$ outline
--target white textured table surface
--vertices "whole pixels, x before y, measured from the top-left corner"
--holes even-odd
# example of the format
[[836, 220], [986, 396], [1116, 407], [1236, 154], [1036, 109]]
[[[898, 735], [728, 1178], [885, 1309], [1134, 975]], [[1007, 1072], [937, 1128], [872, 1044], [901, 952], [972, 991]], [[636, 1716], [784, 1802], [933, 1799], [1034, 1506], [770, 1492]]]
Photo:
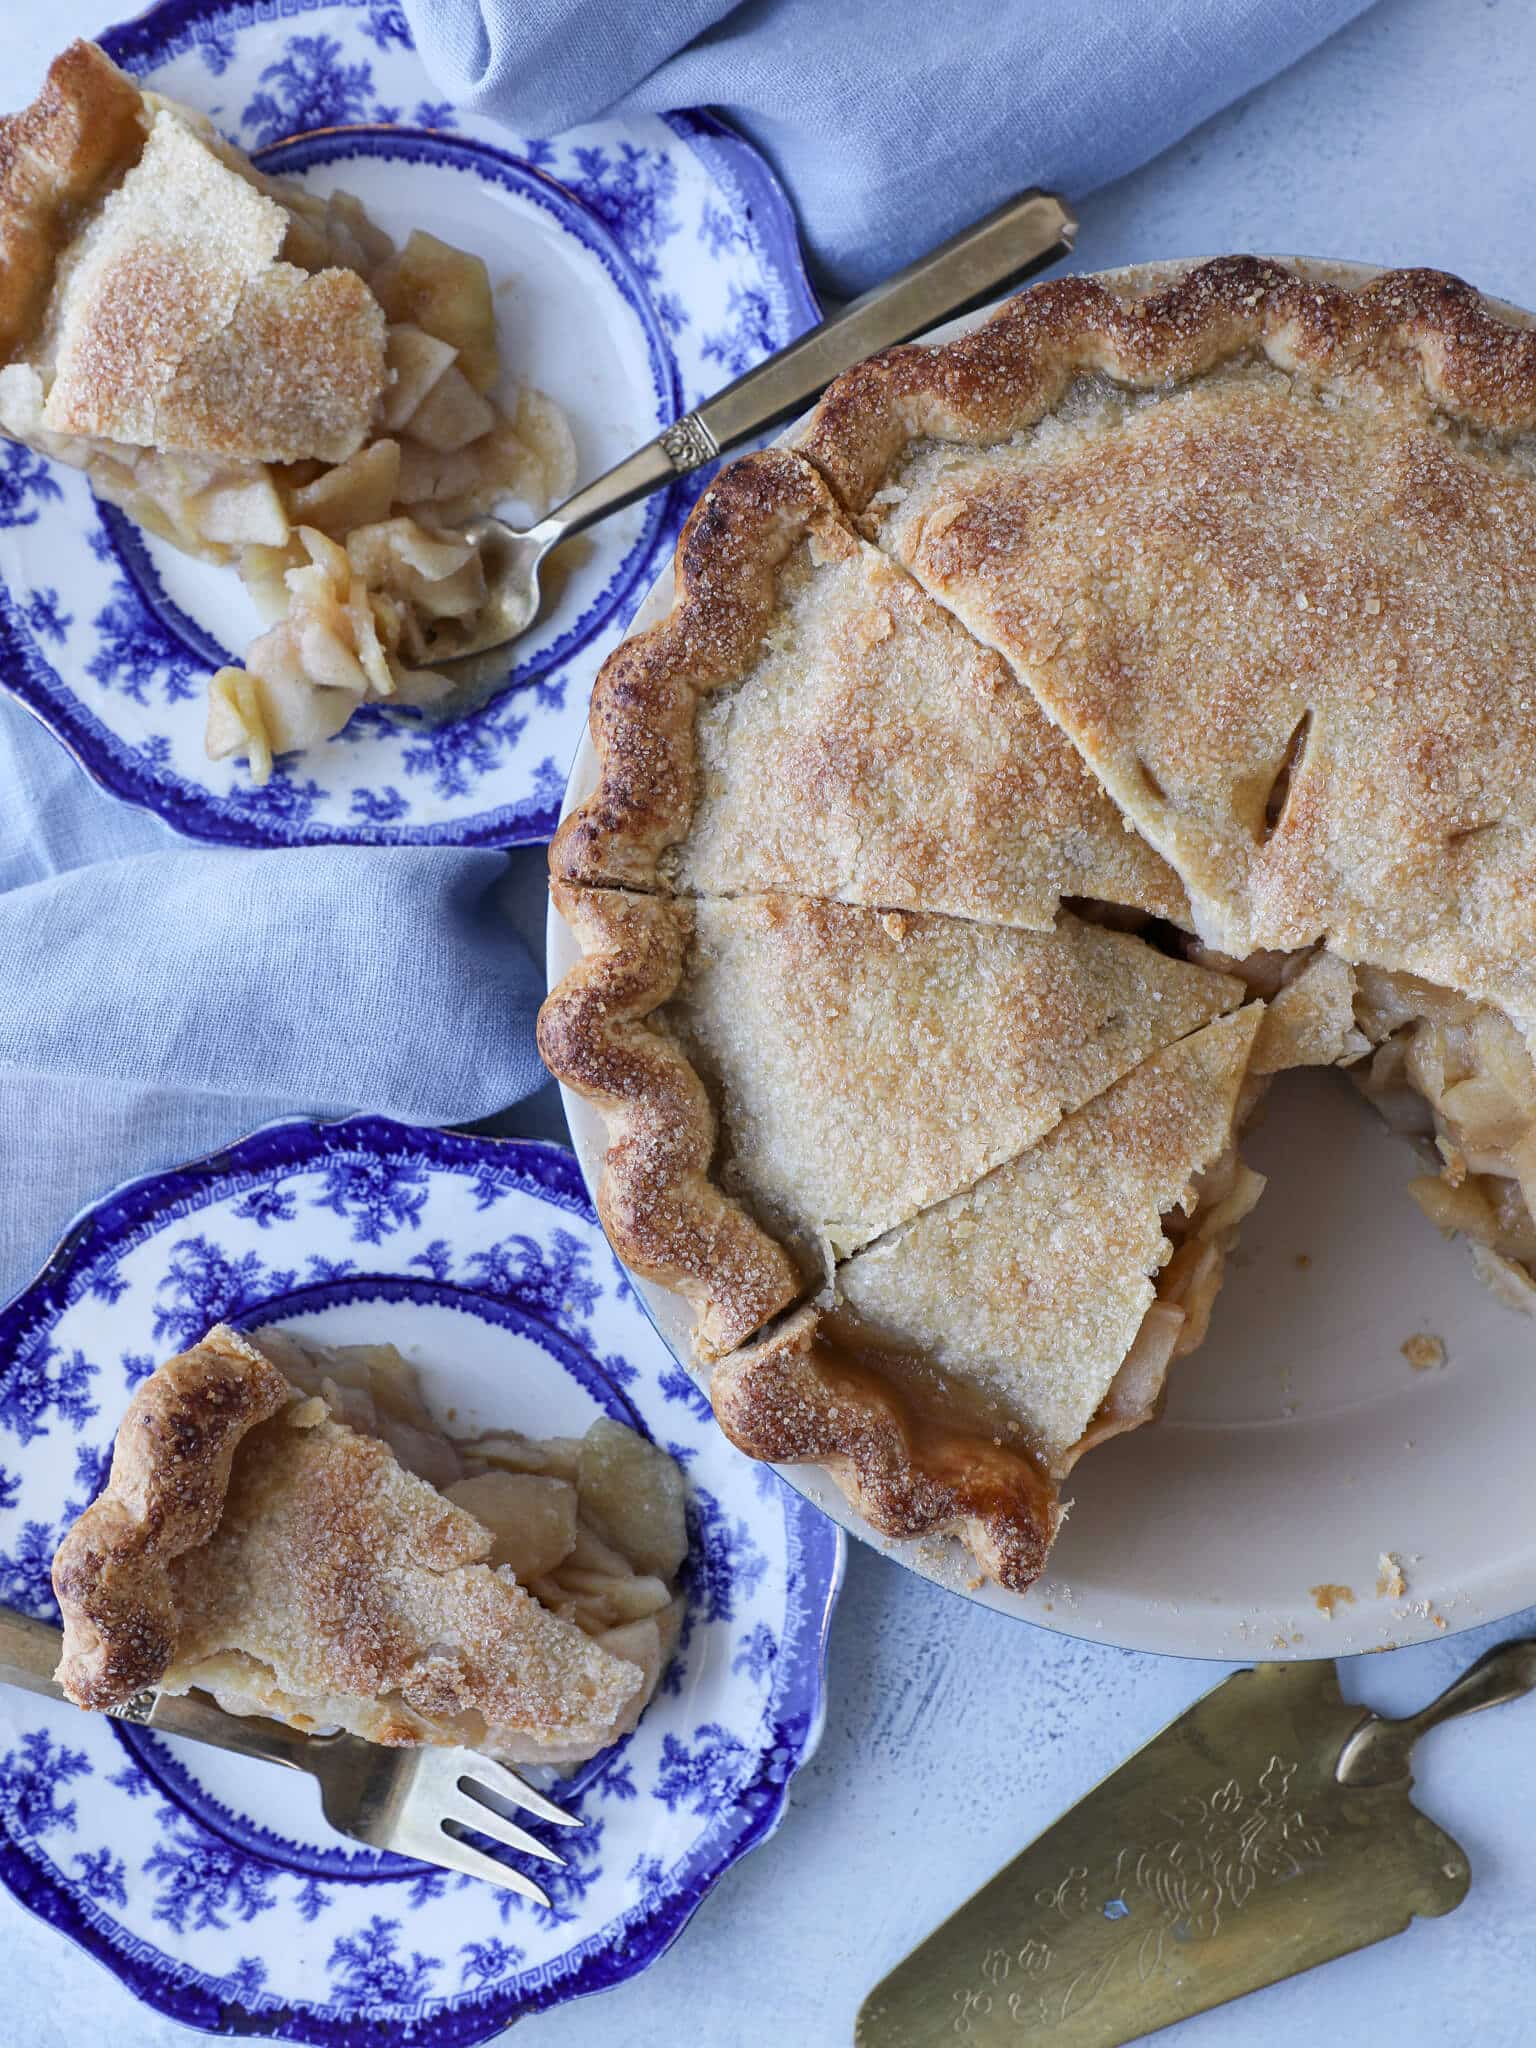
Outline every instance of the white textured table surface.
[[[1222, 1674], [1218, 1666], [1133, 1656], [1049, 1636], [979, 1611], [856, 1548], [834, 1634], [827, 1733], [817, 1760], [798, 1780], [785, 1827], [723, 1882], [667, 1957], [630, 1986], [526, 2023], [529, 2048], [618, 2041], [626, 2048], [743, 2048], [771, 2040], [808, 2048], [845, 2048], [863, 1991], [1039, 1828]], [[1536, 11], [1523, 0], [1384, 0], [1366, 19], [1137, 176], [1082, 206], [1082, 266], [1247, 249], [1441, 265], [1515, 302], [1536, 302], [1530, 207], [1536, 160]], [[1478, 2039], [1483, 2048], [1524, 2048], [1531, 2040], [1529, 1965], [1536, 1925], [1536, 1705], [1466, 1721], [1429, 1740], [1419, 1755], [1420, 1801], [1467, 1847], [1475, 1873], [1471, 1898], [1455, 1915], [1160, 2036], [1181, 2048], [1289, 2048], [1299, 2037], [1410, 2048]], [[73, 2048], [95, 2038], [126, 2048], [168, 2048], [200, 2038], [141, 2009], [101, 1970], [0, 1895], [0, 2048]], [[25, 99], [55, 47], [116, 17], [110, 0], [2, 0], [0, 103]], [[1346, 1692], [1397, 1712], [1419, 1703], [1514, 1623], [1345, 1667]], [[540, 861], [520, 856], [526, 929], [539, 931]], [[519, 1114], [520, 1127], [554, 1132], [547, 1099]]]

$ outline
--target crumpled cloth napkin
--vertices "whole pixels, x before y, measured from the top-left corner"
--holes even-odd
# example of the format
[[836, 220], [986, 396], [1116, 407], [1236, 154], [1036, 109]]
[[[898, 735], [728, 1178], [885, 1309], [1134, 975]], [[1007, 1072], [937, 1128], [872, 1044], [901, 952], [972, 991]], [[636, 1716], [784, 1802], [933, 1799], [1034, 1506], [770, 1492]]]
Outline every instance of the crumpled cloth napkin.
[[545, 1081], [532, 1038], [541, 980], [495, 900], [507, 863], [499, 854], [472, 850], [328, 848], [265, 852], [200, 848], [96, 789], [62, 747], [15, 705], [0, 699], [0, 1302], [25, 1283], [81, 1206], [128, 1178], [193, 1159], [278, 1116], [373, 1111], [424, 1124], [472, 1121], [521, 1100]]
[[764, 150], [786, 180], [821, 281], [839, 296], [864, 290], [1031, 183], [1078, 198], [1137, 167], [1364, 11], [1370, 0], [932, 0], [684, 0], [630, 7], [617, 0], [403, 0], [420, 53], [445, 95], [526, 135], [545, 135], [611, 111], [717, 106]]

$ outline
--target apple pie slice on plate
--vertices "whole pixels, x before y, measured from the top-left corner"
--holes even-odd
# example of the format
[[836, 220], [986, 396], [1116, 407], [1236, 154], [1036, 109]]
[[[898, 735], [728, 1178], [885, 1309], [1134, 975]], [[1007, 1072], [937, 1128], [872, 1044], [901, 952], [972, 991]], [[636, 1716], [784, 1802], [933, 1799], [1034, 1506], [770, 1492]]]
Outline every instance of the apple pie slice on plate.
[[247, 1337], [221, 1324], [194, 1348], [160, 1366], [137, 1391], [118, 1431], [108, 1486], [64, 1536], [53, 1569], [66, 1634], [59, 1681], [80, 1706], [109, 1709], [146, 1687], [209, 1691], [228, 1712], [265, 1714], [305, 1729], [342, 1728], [381, 1744], [439, 1743], [477, 1748], [508, 1762], [566, 1764], [589, 1757], [633, 1728], [673, 1651], [681, 1613], [674, 1582], [686, 1551], [681, 1473], [670, 1457], [617, 1422], [599, 1418], [582, 1439], [531, 1440], [511, 1433], [460, 1444], [433, 1425], [407, 1362], [389, 1346], [323, 1348], [271, 1327]]
[[492, 395], [501, 373], [490, 280], [483, 261], [418, 231], [399, 250], [345, 192], [321, 201], [297, 185], [268, 178], [195, 111], [141, 90], [91, 43], [76, 43], [54, 63], [38, 101], [0, 123], [0, 431], [87, 472], [94, 489], [149, 531], [200, 558], [235, 564], [269, 623], [238, 668], [219, 669], [209, 686], [208, 753], [246, 756], [256, 782], [269, 776], [273, 755], [336, 734], [361, 705], [428, 706], [452, 687], [432, 662], [451, 657], [486, 598], [482, 559], [454, 526], [510, 494], [539, 510], [567, 495], [575, 480], [575, 447], [563, 415], [547, 397], [525, 386], [510, 414]]

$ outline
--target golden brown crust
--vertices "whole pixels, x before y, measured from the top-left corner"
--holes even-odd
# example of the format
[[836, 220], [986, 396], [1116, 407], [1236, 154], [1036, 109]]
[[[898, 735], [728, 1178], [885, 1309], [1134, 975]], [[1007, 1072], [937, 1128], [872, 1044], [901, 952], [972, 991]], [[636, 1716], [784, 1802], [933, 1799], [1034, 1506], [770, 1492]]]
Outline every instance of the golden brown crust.
[[[1356, 1057], [1351, 960], [1405, 966], [1536, 1015], [1531, 939], [1536, 866], [1527, 586], [1536, 554], [1532, 450], [1509, 442], [1536, 429], [1536, 334], [1499, 321], [1464, 284], [1431, 272], [1396, 272], [1349, 292], [1250, 258], [1202, 266], [1163, 291], [1070, 278], [1023, 294], [973, 334], [940, 348], [895, 349], [839, 379], [798, 442], [848, 515], [981, 647], [1001, 654], [1131, 819], [1181, 871], [1209, 941], [1236, 949], [1329, 946], [1278, 998], [1259, 1068]], [[959, 1534], [1000, 1582], [1020, 1588], [1038, 1575], [1057, 1517], [1053, 1482], [1084, 1447], [1151, 1414], [1168, 1362], [1202, 1337], [1225, 1246], [1261, 1183], [1237, 1161], [1230, 1125], [1258, 1009], [1211, 1029], [1232, 1051], [1197, 1151], [1141, 1205], [1133, 1298], [1097, 1353], [1093, 1385], [1037, 1457], [983, 1432], [939, 1337], [988, 1297], [963, 1257], [1016, 1259], [1021, 1232], [1003, 1209], [1052, 1140], [837, 1271], [846, 1304], [883, 1252], [901, 1264], [903, 1316], [803, 1306], [716, 1365], [712, 1393], [722, 1426], [752, 1456], [824, 1464], [870, 1523], [892, 1535]], [[688, 884], [671, 850], [693, 831], [717, 763], [701, 743], [710, 691], [737, 679], [782, 619], [798, 522], [832, 552], [847, 533], [782, 453], [724, 475], [683, 540], [674, 613], [612, 659], [593, 706], [601, 783], [555, 842], [555, 873], [649, 889]], [[710, 1081], [729, 1138], [772, 1048], [747, 1047], [733, 1070], [699, 1028], [697, 957], [734, 884], [705, 876], [694, 915], [665, 907], [676, 949], [658, 1003], [678, 996], [667, 1030]], [[846, 1093], [832, 1056], [777, 1094], [764, 1126], [781, 1130], [796, 1089]], [[1017, 1360], [1012, 1304], [1000, 1288], [998, 1318], [963, 1358]], [[857, 1111], [899, 1132], [915, 1113], [899, 1084]], [[952, 1097], [927, 1050], [910, 1064], [942, 1111]], [[760, 1215], [779, 1217], [731, 1158], [721, 1169]], [[834, 1018], [841, 1000], [803, 976], [796, 992]], [[744, 972], [712, 1013], [744, 1018]], [[946, 1232], [939, 1255], [917, 1272], [910, 1245]], [[1061, 1249], [1043, 1226], [1038, 1271], [1054, 1275]], [[1079, 1216], [1092, 1259], [1113, 1233]], [[943, 1032], [956, 1012], [953, 983], [939, 974]], [[1124, 1111], [1106, 1094], [1081, 1130]], [[761, 1007], [782, 1039], [782, 990]], [[835, 896], [819, 877], [775, 886]], [[1168, 1211], [1199, 1196], [1193, 1226]], [[739, 746], [743, 691], [730, 701]]]
[[280, 259], [292, 219], [246, 164], [177, 108], [159, 108], [137, 164], [91, 218], [62, 261], [47, 316], [46, 340], [52, 373], [42, 423], [51, 432], [152, 448], [255, 461], [344, 460], [362, 444], [386, 381], [384, 312], [360, 275], [335, 267], [310, 274]]
[[1024, 1591], [1040, 1574], [1060, 1517], [1054, 1486], [1024, 1454], [977, 1436], [926, 1427], [890, 1385], [828, 1337], [815, 1307], [806, 1306], [760, 1340], [718, 1363], [709, 1388], [717, 1419], [735, 1444], [750, 1456], [775, 1462], [814, 1462], [826, 1468], [857, 1512], [879, 1531], [892, 1537], [955, 1536], [968, 1545], [987, 1574], [1009, 1590]]
[[1166, 956], [1134, 936], [1064, 918], [1048, 933], [778, 894], [687, 900], [554, 884], [555, 900], [587, 955], [545, 1003], [539, 1045], [550, 1068], [603, 1110], [611, 1138], [598, 1205], [622, 1258], [686, 1295], [702, 1315], [697, 1347], [706, 1358], [734, 1347], [855, 1249], [986, 1174], [1157, 1049], [1235, 1004], [1241, 984]]
[[356, 451], [376, 409], [385, 380], [385, 320], [379, 304], [363, 279], [353, 271], [334, 267], [310, 276], [283, 263], [246, 285], [229, 326], [208, 338], [179, 364], [162, 409], [163, 443], [246, 460], [342, 460]]
[[[588, 1756], [634, 1720], [646, 1681], [635, 1637], [567, 1614], [557, 1565], [526, 1588], [496, 1554], [503, 1540], [466, 1505], [402, 1463], [392, 1443], [336, 1418], [342, 1409], [392, 1434], [402, 1450], [459, 1474], [456, 1449], [410, 1419], [420, 1406], [398, 1353], [377, 1361], [359, 1385], [357, 1356], [312, 1350], [279, 1330], [245, 1340], [223, 1326], [146, 1380], [120, 1426], [108, 1488], [67, 1533], [55, 1560], [55, 1583], [66, 1622], [60, 1682], [80, 1706], [110, 1710], [153, 1682], [169, 1693], [208, 1690], [232, 1713], [270, 1713], [301, 1728], [339, 1726], [379, 1743], [464, 1742], [535, 1757]], [[571, 1558], [585, 1540], [586, 1592], [599, 1601], [615, 1573], [634, 1579], [627, 1558], [578, 1528], [572, 1498]], [[666, 1588], [658, 1585], [649, 1613], [667, 1604]]]
[[698, 1348], [708, 1358], [731, 1349], [796, 1299], [802, 1286], [790, 1257], [709, 1178], [717, 1137], [716, 1118], [703, 1085], [682, 1050], [650, 1021], [652, 1013], [676, 992], [682, 977], [692, 917], [686, 904], [613, 891], [574, 888], [557, 881], [551, 885], [556, 905], [586, 954], [545, 1001], [538, 1022], [539, 1049], [550, 1071], [603, 1111], [611, 1134], [597, 1204], [605, 1226], [625, 1263], [683, 1294], [699, 1310]]
[[64, 1621], [64, 1647], [57, 1676], [67, 1696], [81, 1706], [100, 1709], [118, 1704], [162, 1675], [176, 1649], [178, 1626], [171, 1566], [178, 1557], [209, 1542], [222, 1514], [236, 1450], [250, 1430], [277, 1413], [292, 1396], [287, 1381], [256, 1347], [222, 1324], [198, 1345], [162, 1366], [137, 1392], [119, 1428], [107, 1487], [68, 1531], [53, 1562], [53, 1583]]
[[38, 329], [53, 280], [55, 263], [79, 216], [115, 183], [140, 155], [148, 128], [144, 104], [136, 85], [93, 44], [78, 40], [52, 62], [39, 97], [27, 108], [0, 119], [0, 365], [12, 359]]
[[[174, 1574], [180, 1636], [166, 1688], [209, 1687], [221, 1698], [240, 1697], [284, 1718], [331, 1719], [371, 1740], [394, 1744], [464, 1739], [498, 1748], [517, 1732], [589, 1753], [606, 1742], [640, 1687], [640, 1672], [488, 1563], [494, 1538], [475, 1516], [402, 1467], [389, 1446], [330, 1418], [308, 1423], [297, 1408], [252, 1433], [235, 1464], [218, 1528]], [[220, 1680], [231, 1659], [244, 1670]]]
[[1263, 1010], [1252, 1003], [1155, 1052], [986, 1178], [920, 1214], [838, 1268], [839, 1326], [865, 1330], [877, 1346], [870, 1360], [883, 1377], [963, 1428], [1029, 1450], [1047, 1471], [1060, 1474], [1101, 1409], [1157, 1295], [1167, 1299], [1172, 1236], [1197, 1236], [1207, 1219], [1200, 1178], [1232, 1147], [1235, 1109]]
[[1228, 259], [1140, 300], [1080, 278], [1026, 292], [976, 333], [939, 349], [895, 351], [840, 380], [809, 427], [804, 446], [878, 540], [978, 637], [1003, 654], [1125, 813], [1180, 873], [1204, 937], [1234, 954], [1327, 942], [1345, 960], [1411, 971], [1535, 1018], [1536, 744], [1528, 707], [1536, 644], [1526, 592], [1536, 554], [1536, 500], [1528, 435], [1536, 419], [1536, 333], [1502, 324], [1459, 282], [1428, 272], [1391, 273], [1350, 292], [1250, 259]]
[[721, 1120], [714, 1173], [815, 1274], [1011, 1157], [1155, 1049], [1231, 1006], [1241, 992], [1232, 980], [1167, 956], [1136, 937], [1066, 916], [1045, 933], [925, 913], [884, 911], [797, 895], [766, 894], [695, 901], [683, 986], [660, 1020], [705, 1080]]
[[1054, 279], [1015, 296], [974, 332], [939, 347], [909, 345], [885, 351], [844, 374], [826, 393], [798, 443], [851, 513], [862, 514], [909, 442], [923, 438], [969, 443], [1000, 441], [1031, 426], [1056, 405], [1076, 377], [1096, 372], [1148, 389], [1193, 378], [1248, 350], [1259, 350], [1282, 369], [1347, 370], [1367, 360], [1380, 375], [1421, 390], [1435, 405], [1482, 429], [1524, 433], [1536, 428], [1536, 331], [1512, 327], [1493, 316], [1478, 293], [1456, 277], [1425, 268], [1385, 272], [1357, 292], [1317, 282], [1270, 261], [1235, 255], [1198, 267], [1164, 291], [1140, 299], [1123, 297], [1092, 277]]
[[590, 713], [598, 786], [562, 825], [551, 851], [551, 873], [567, 881], [705, 895], [776, 891], [1048, 929], [1063, 898], [1094, 897], [1188, 923], [1188, 903], [1174, 873], [1125, 823], [1083, 762], [995, 652], [979, 644], [907, 574], [856, 534], [814, 471], [788, 452], [768, 449], [723, 470], [690, 519], [678, 545], [674, 605], [662, 623], [617, 648], [598, 677]]
[[1160, 1303], [1158, 1273], [1173, 1273], [1163, 1220], [1196, 1200], [1198, 1177], [1231, 1142], [1233, 1111], [1263, 1007], [1254, 1003], [1154, 1055], [984, 1182], [934, 1208], [838, 1269], [838, 1302], [830, 1313], [810, 1304], [715, 1368], [710, 1390], [718, 1419], [739, 1448], [770, 1461], [822, 1463], [860, 1514], [886, 1535], [960, 1537], [999, 1584], [1021, 1591], [1040, 1574], [1059, 1518], [1055, 1485], [1086, 1447], [1150, 1419], [1187, 1322], [1181, 1303]]
[[694, 804], [695, 724], [699, 698], [743, 673], [772, 619], [778, 568], [818, 520], [836, 519], [835, 507], [816, 473], [790, 454], [763, 450], [724, 469], [689, 518], [679, 541], [675, 561], [676, 599], [665, 621], [621, 644], [606, 661], [593, 690], [589, 726], [600, 769], [599, 787], [562, 824], [550, 848], [550, 873], [561, 880], [643, 888], [655, 886], [659, 856], [686, 834]]

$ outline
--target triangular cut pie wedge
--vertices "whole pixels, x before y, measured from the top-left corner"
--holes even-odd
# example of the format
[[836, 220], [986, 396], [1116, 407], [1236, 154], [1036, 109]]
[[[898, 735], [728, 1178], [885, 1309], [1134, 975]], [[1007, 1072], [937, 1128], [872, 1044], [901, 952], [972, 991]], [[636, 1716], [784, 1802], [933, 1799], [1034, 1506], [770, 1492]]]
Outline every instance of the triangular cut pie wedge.
[[606, 1420], [580, 1441], [498, 1438], [457, 1446], [437, 1432], [418, 1398], [411, 1369], [389, 1346], [319, 1348], [272, 1329], [250, 1338], [218, 1325], [198, 1345], [159, 1367], [134, 1395], [118, 1432], [108, 1485], [63, 1538], [52, 1573], [65, 1624], [60, 1683], [77, 1705], [109, 1710], [145, 1688], [210, 1691], [228, 1711], [269, 1715], [303, 1728], [340, 1727], [382, 1744], [464, 1743], [513, 1762], [565, 1762], [592, 1755], [634, 1725], [673, 1647], [679, 1613], [670, 1584], [686, 1548], [680, 1474], [666, 1454]]
[[1242, 1001], [1239, 981], [1164, 954], [1134, 935], [1087, 924], [1065, 912], [1047, 933], [779, 895], [692, 901], [556, 885], [556, 901], [588, 956], [546, 1002], [539, 1043], [550, 1068], [604, 1111], [612, 1134], [598, 1205], [626, 1262], [689, 1295], [702, 1310], [698, 1344], [706, 1357], [732, 1347], [845, 1256], [1013, 1157], [1148, 1056]]
[[1421, 975], [1536, 1020], [1536, 436], [1536, 333], [1506, 323], [1459, 281], [1428, 271], [1393, 272], [1354, 292], [1255, 259], [1231, 258], [1145, 297], [1084, 278], [1054, 280], [1012, 300], [978, 331], [942, 347], [894, 349], [849, 373], [830, 390], [801, 444], [863, 527], [987, 644], [1002, 651], [1138, 828], [1180, 873], [1204, 938], [1234, 954], [1327, 941], [1348, 959]]
[[1236, 1157], [1234, 1128], [1262, 1005], [1252, 1004], [1157, 1052], [1015, 1159], [839, 1267], [833, 1308], [807, 1306], [715, 1368], [710, 1390], [718, 1418], [737, 1445], [758, 1458], [825, 1465], [865, 1519], [890, 1536], [959, 1536], [998, 1583], [1020, 1591], [1038, 1577], [1059, 1519], [1056, 1487], [1085, 1449], [1152, 1418], [1171, 1359], [1200, 1342], [1235, 1226], [1263, 1185]]
[[857, 535], [812, 469], [789, 453], [765, 450], [722, 471], [690, 521], [677, 550], [675, 604], [664, 621], [611, 655], [595, 687], [590, 724], [601, 772], [597, 789], [560, 828], [550, 870], [567, 881], [704, 894], [780, 891], [1048, 929], [1063, 898], [1091, 898], [1189, 923], [1184, 893], [1169, 868], [1128, 827], [1077, 755], [996, 653], [981, 646], [903, 571]]

